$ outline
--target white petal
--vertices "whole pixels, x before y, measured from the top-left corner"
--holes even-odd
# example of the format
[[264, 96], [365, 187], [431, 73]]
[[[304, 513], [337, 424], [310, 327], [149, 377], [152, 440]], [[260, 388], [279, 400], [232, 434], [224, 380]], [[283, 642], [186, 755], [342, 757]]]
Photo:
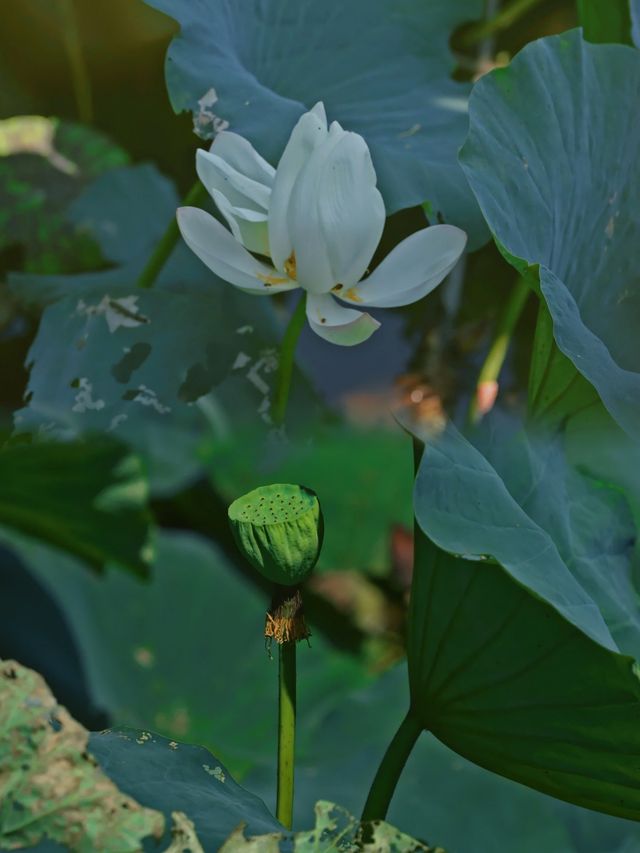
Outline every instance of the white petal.
[[[352, 287], [362, 278], [380, 240], [385, 222], [385, 209], [381, 194], [376, 187], [376, 176], [366, 142], [360, 135], [343, 131], [323, 165], [317, 190], [317, 225], [323, 236], [333, 277], [333, 284], [341, 283], [346, 287]], [[306, 284], [300, 275], [301, 285]]]
[[465, 248], [467, 236], [461, 229], [450, 225], [434, 225], [417, 232], [399, 243], [370, 276], [354, 287], [339, 294], [339, 298], [347, 302], [376, 307], [400, 307], [417, 301], [433, 290], [455, 266]]
[[306, 311], [309, 324], [315, 333], [326, 340], [332, 343], [345, 346], [351, 346], [361, 343], [370, 337], [379, 327], [380, 323], [368, 314], [342, 307], [328, 294], [317, 295], [309, 293], [307, 297]]
[[248, 140], [236, 133], [229, 131], [223, 131], [218, 133], [211, 147], [211, 151], [229, 164], [234, 169], [252, 180], [270, 187], [273, 185], [275, 170], [254, 148]]
[[308, 160], [315, 147], [325, 140], [328, 132], [325, 112], [322, 103], [317, 103], [313, 109], [302, 116], [294, 128], [277, 167], [269, 208], [269, 228], [270, 254], [276, 267], [283, 270], [285, 261], [291, 256], [292, 246], [287, 227], [287, 215], [291, 192], [301, 169]]
[[287, 225], [296, 264], [296, 279], [305, 290], [312, 293], [328, 293], [337, 282], [331, 268], [329, 252], [323, 228], [322, 206], [321, 197], [324, 181], [328, 179], [328, 171], [325, 167], [330, 163], [332, 153], [346, 133], [334, 122], [325, 141], [317, 146], [301, 170], [292, 190], [287, 215]]
[[199, 148], [196, 155], [196, 167], [199, 178], [210, 194], [215, 190], [222, 192], [231, 204], [267, 213], [270, 201], [271, 188], [248, 177], [239, 172], [218, 155]]
[[214, 189], [211, 194], [218, 208], [230, 226], [233, 236], [243, 244], [249, 251], [264, 255], [269, 255], [268, 230], [267, 215], [245, 208], [233, 206], [221, 192]]
[[269, 266], [257, 260], [240, 244], [226, 228], [209, 214], [201, 209], [189, 207], [184, 207], [177, 210], [178, 225], [184, 240], [194, 253], [217, 275], [224, 280], [252, 294], [266, 295], [293, 289], [298, 286]]

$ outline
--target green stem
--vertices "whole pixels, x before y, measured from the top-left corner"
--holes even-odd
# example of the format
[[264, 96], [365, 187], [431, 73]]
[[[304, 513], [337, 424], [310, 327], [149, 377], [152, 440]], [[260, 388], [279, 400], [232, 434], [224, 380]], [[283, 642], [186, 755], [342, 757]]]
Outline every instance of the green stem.
[[480, 42], [488, 36], [502, 31], [509, 28], [530, 10], [541, 2], [541, 0], [511, 0], [493, 17], [476, 25], [468, 30], [461, 40], [462, 47], [471, 47]]
[[279, 426], [284, 422], [289, 395], [291, 383], [296, 345], [305, 320], [306, 308], [306, 293], [303, 293], [290, 319], [282, 341], [280, 352], [280, 361], [276, 388], [274, 398], [272, 419], [275, 425]]
[[422, 730], [422, 725], [409, 711], [398, 729], [381, 762], [369, 792], [361, 818], [362, 822], [377, 820], [383, 820], [386, 816], [392, 797], [405, 764]]
[[278, 740], [277, 799], [276, 816], [280, 823], [288, 829], [292, 829], [293, 812], [296, 705], [296, 640], [289, 640], [279, 645], [279, 707]]
[[519, 278], [512, 289], [508, 300], [498, 320], [493, 340], [480, 371], [476, 386], [476, 391], [471, 400], [469, 408], [468, 420], [471, 424], [477, 422], [484, 412], [479, 405], [479, 396], [488, 384], [496, 384], [497, 393], [497, 382], [504, 363], [512, 335], [529, 297], [531, 290], [523, 278]]
[[82, 46], [73, 0], [59, 0], [59, 7], [63, 42], [69, 65], [79, 121], [89, 125], [93, 117], [93, 101], [91, 83], [88, 68]]
[[[180, 234], [176, 219], [174, 216], [171, 221], [138, 279], [137, 284], [139, 288], [148, 289], [153, 286], [158, 276], [171, 254], [179, 238]], [[196, 181], [183, 201], [183, 206], [191, 206], [199, 204], [206, 196], [206, 191], [200, 182]]]

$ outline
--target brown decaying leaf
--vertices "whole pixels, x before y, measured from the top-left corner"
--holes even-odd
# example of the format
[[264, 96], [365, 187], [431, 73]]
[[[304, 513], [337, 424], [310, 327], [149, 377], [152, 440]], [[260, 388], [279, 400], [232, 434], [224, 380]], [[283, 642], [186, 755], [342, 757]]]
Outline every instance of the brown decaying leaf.
[[142, 850], [142, 839], [150, 835], [161, 838], [165, 822], [162, 813], [140, 806], [136, 801], [120, 792], [87, 751], [88, 732], [58, 704], [41, 676], [13, 661], [2, 661], [0, 665], [0, 845], [6, 849], [29, 847], [46, 838], [56, 841], [79, 853], [99, 850], [108, 853], [135, 853]]

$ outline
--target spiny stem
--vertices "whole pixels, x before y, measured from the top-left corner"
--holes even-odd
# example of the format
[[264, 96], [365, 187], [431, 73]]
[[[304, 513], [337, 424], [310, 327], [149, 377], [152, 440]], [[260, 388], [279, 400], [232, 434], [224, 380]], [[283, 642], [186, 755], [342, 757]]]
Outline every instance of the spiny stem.
[[363, 810], [361, 821], [383, 820], [386, 816], [394, 792], [405, 764], [422, 730], [422, 726], [418, 719], [409, 712], [399, 727], [382, 760], [370, 789], [368, 797]]
[[530, 10], [541, 2], [541, 0], [513, 0], [503, 7], [495, 16], [472, 27], [461, 40], [462, 46], [470, 48], [490, 35], [507, 29]]
[[290, 319], [282, 341], [280, 352], [280, 361], [273, 406], [272, 420], [276, 426], [280, 426], [284, 421], [289, 397], [296, 345], [305, 320], [306, 298], [304, 291], [302, 297], [299, 301]]
[[[180, 234], [176, 218], [174, 216], [139, 277], [136, 286], [143, 289], [148, 289], [153, 286], [158, 276], [171, 254], [179, 238]], [[199, 204], [206, 196], [206, 192], [201, 182], [197, 180], [184, 199], [183, 206], [191, 206]]]
[[[512, 289], [508, 300], [498, 320], [493, 339], [479, 374], [475, 392], [470, 403], [468, 417], [469, 423], [475, 423], [492, 407], [498, 388], [498, 379], [504, 363], [510, 342], [515, 328], [525, 306], [531, 290], [523, 278], [519, 278]], [[485, 395], [488, 399], [484, 400]]]
[[288, 829], [292, 829], [293, 812], [295, 743], [296, 701], [296, 640], [290, 640], [279, 644], [279, 707], [278, 740], [277, 799], [276, 816], [280, 823]]

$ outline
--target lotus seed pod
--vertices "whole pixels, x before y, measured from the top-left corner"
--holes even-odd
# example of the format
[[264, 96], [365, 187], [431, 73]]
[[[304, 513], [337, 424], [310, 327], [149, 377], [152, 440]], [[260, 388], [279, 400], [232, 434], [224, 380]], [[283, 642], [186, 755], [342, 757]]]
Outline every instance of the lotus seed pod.
[[275, 484], [257, 488], [234, 501], [229, 508], [228, 515], [235, 540], [240, 550], [250, 563], [267, 579], [284, 586], [293, 586], [302, 582], [315, 566], [321, 550], [323, 535], [323, 520], [319, 502], [315, 492], [302, 486], [287, 484]]

